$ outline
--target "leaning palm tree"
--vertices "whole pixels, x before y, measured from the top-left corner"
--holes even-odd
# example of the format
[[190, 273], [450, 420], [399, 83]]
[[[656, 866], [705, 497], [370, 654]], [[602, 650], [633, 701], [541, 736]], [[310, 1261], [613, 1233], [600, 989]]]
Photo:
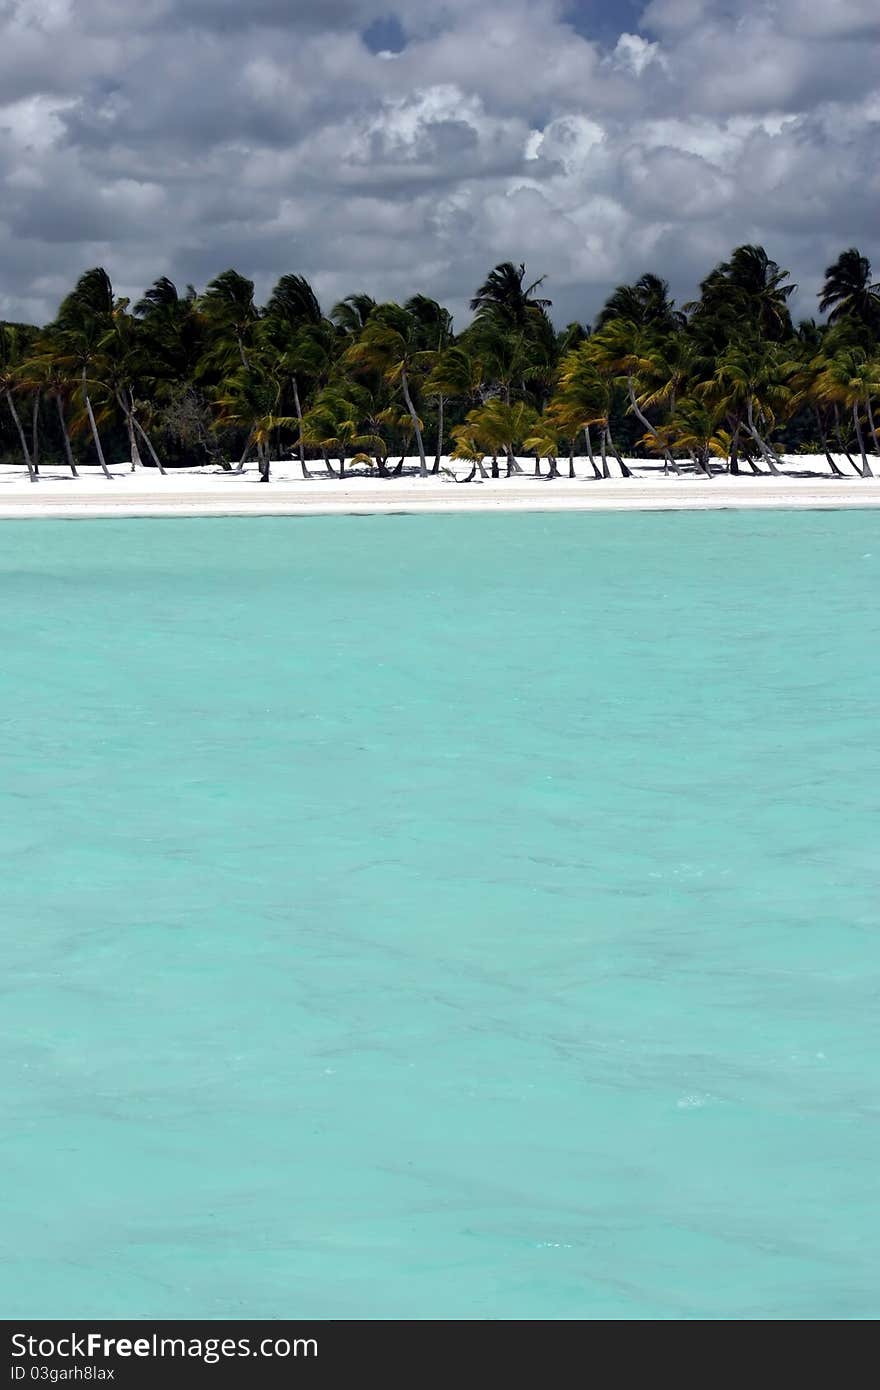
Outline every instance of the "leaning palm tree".
[[828, 417], [831, 411], [838, 409], [836, 402], [830, 404], [820, 392], [818, 383], [828, 364], [828, 358], [821, 348], [822, 334], [812, 332], [816, 325], [801, 323], [798, 332], [798, 341], [792, 345], [790, 361], [786, 364], [794, 397], [794, 413], [799, 410], [811, 413], [816, 425], [818, 440], [833, 476], [838, 477], [845, 476], [830, 450], [828, 434]]
[[568, 445], [569, 479], [576, 477], [574, 461], [575, 445], [579, 435], [583, 430], [588, 456], [595, 478], [603, 477], [594, 457], [589, 423], [585, 423], [583, 410], [580, 404], [571, 394], [562, 396], [557, 389], [556, 394], [552, 397], [543, 414], [549, 428], [555, 438], [567, 440]]
[[249, 367], [249, 354], [260, 312], [254, 301], [254, 283], [233, 269], [228, 269], [210, 282], [201, 297], [200, 308], [215, 343], [211, 355], [218, 366], [229, 368], [231, 356], [235, 355], [246, 372]]
[[355, 293], [338, 302], [331, 311], [330, 317], [337, 331], [342, 338], [352, 340], [362, 332], [377, 305], [375, 300], [366, 293]]
[[815, 392], [820, 399], [850, 410], [862, 462], [862, 477], [874, 477], [866, 452], [861, 416], [863, 410], [867, 411], [872, 396], [880, 392], [880, 363], [871, 360], [862, 348], [855, 346], [841, 346], [836, 350], [827, 353], [823, 370], [818, 375], [815, 382]]
[[426, 477], [428, 473], [421, 423], [412, 398], [411, 389], [414, 379], [427, 373], [436, 364], [436, 352], [420, 347], [417, 319], [399, 304], [388, 303], [379, 306], [373, 311], [358, 340], [346, 351], [345, 360], [354, 369], [363, 368], [380, 372], [385, 383], [391, 386], [399, 385], [411, 420], [419, 456], [421, 476]]
[[596, 320], [596, 329], [603, 329], [614, 320], [625, 320], [638, 326], [666, 332], [682, 325], [685, 316], [674, 308], [674, 301], [670, 298], [668, 282], [653, 274], [645, 273], [632, 285], [625, 284], [618, 286], [609, 297]]
[[305, 277], [293, 274], [288, 274], [281, 277], [275, 286], [266, 305], [266, 315], [282, 321], [292, 328], [297, 328], [305, 324], [318, 325], [325, 321], [318, 299], [310, 283]]
[[[441, 354], [452, 341], [453, 318], [450, 312], [437, 301], [421, 293], [411, 297], [404, 306], [416, 321], [423, 348]], [[440, 391], [435, 391], [433, 396], [437, 403], [437, 428], [435, 454], [431, 472], [438, 472], [443, 449], [444, 437], [446, 396]]]
[[248, 368], [240, 368], [229, 376], [218, 389], [216, 399], [218, 429], [231, 426], [245, 429], [247, 438], [245, 456], [250, 445], [256, 446], [260, 483], [270, 482], [271, 444], [278, 431], [296, 424], [294, 418], [280, 414], [281, 383], [269, 364], [252, 354]]
[[81, 276], [74, 289], [62, 303], [51, 332], [57, 346], [62, 370], [76, 373], [80, 393], [100, 465], [106, 478], [112, 481], [112, 475], [107, 465], [89, 387], [96, 378], [96, 369], [106, 365], [101, 345], [112, 328], [115, 299], [110, 279], [103, 267], [96, 267]]
[[15, 325], [0, 323], [0, 391], [5, 399], [18, 434], [23, 457], [27, 468], [30, 481], [36, 482], [38, 477], [27, 441], [23, 425], [16, 405], [15, 394], [20, 384], [20, 371], [23, 357], [19, 333]]
[[[459, 427], [460, 433], [467, 439], [473, 439], [495, 458], [500, 453], [506, 454], [508, 461], [508, 477], [514, 471], [515, 457], [515, 448], [534, 433], [540, 419], [534, 408], [521, 401], [509, 403], [497, 397], [468, 412], [463, 426]], [[455, 438], [461, 437], [454, 431]]]
[[527, 285], [525, 264], [517, 266], [510, 262], [502, 262], [491, 271], [470, 302], [470, 308], [480, 316], [498, 316], [510, 326], [522, 329], [537, 315], [546, 317], [546, 311], [552, 304], [552, 300], [537, 297], [534, 293], [542, 284], [546, 277], [542, 276]]
[[[589, 455], [597, 476], [607, 478], [611, 476], [607, 458], [608, 449], [615, 455], [623, 478], [630, 478], [632, 474], [615, 445], [611, 430], [611, 414], [615, 404], [616, 389], [619, 378], [617, 370], [609, 361], [601, 346], [597, 349], [591, 336], [563, 360], [559, 370], [557, 390], [552, 403], [554, 409], [563, 409], [570, 415], [580, 418], [580, 428], [584, 430]], [[597, 470], [589, 434], [590, 426], [596, 426], [600, 432], [601, 474]]]
[[772, 342], [781, 342], [792, 335], [792, 326], [788, 300], [798, 286], [787, 283], [790, 274], [770, 258], [762, 246], [744, 244], [733, 251], [729, 260], [719, 264], [701, 283], [699, 300], [685, 307], [693, 313], [691, 321], [698, 334], [718, 351], [745, 332]]
[[336, 477], [329, 463], [329, 454], [336, 454], [340, 460], [339, 479], [344, 478], [347, 457], [351, 455], [372, 465], [372, 455], [383, 461], [380, 470], [384, 472], [385, 444], [370, 414], [371, 404], [368, 392], [351, 382], [339, 381], [329, 385], [322, 390], [303, 418], [300, 437], [301, 441], [322, 451], [330, 474]]
[[102, 364], [98, 369], [102, 375], [102, 384], [115, 401], [124, 420], [129, 439], [131, 472], [141, 461], [138, 438], [146, 447], [160, 474], [165, 475], [165, 469], [146, 430], [138, 417], [135, 390], [136, 382], [149, 371], [149, 360], [142, 321], [128, 312], [128, 301], [120, 298], [114, 306], [111, 324], [101, 342]]
[[755, 339], [746, 340], [740, 345], [729, 347], [718, 360], [712, 380], [694, 389], [704, 399], [718, 399], [718, 392], [725, 393], [725, 403], [740, 402], [743, 408], [745, 426], [772, 474], [779, 474], [781, 459], [758, 427], [772, 426], [793, 409], [797, 396], [790, 383], [790, 371], [776, 345]]
[[826, 268], [824, 282], [819, 294], [819, 309], [828, 315], [828, 322], [834, 324], [848, 320], [863, 326], [875, 334], [880, 330], [880, 283], [872, 281], [870, 261], [853, 246], [840, 254], [836, 261]]
[[617, 318], [607, 320], [604, 327], [590, 339], [590, 351], [597, 363], [611, 375], [618, 375], [625, 384], [630, 409], [665, 459], [665, 469], [671, 468], [676, 474], [679, 470], [674, 455], [658, 430], [644, 414], [639, 397], [649, 395], [648, 379], [662, 374], [664, 390], [668, 386], [669, 378], [658, 341], [658, 334], [630, 320]]
[[[675, 445], [689, 455], [696, 469], [711, 477], [710, 459], [717, 458], [726, 462], [729, 456], [731, 444], [730, 434], [723, 429], [724, 412], [705, 398], [683, 396], [677, 401], [676, 409], [669, 426], [669, 437], [675, 441]], [[651, 441], [646, 437], [647, 447], [652, 447]]]
[[78, 477], [67, 418], [67, 405], [76, 386], [76, 382], [61, 364], [56, 346], [51, 336], [47, 333], [37, 340], [32, 351], [22, 365], [21, 372], [23, 380], [29, 389], [41, 393], [44, 398], [54, 401], [64, 450], [65, 459], [73, 477]]
[[275, 356], [279, 373], [288, 379], [295, 413], [299, 427], [299, 458], [304, 481], [311, 477], [306, 461], [302, 423], [304, 411], [303, 402], [328, 382], [337, 352], [337, 336], [333, 323], [323, 316], [319, 303], [308, 281], [299, 276], [286, 275], [277, 283], [267, 304], [265, 314], [258, 327], [258, 340], [262, 350]]
[[[540, 476], [540, 458], [547, 458], [549, 466], [548, 479], [559, 478], [558, 459], [561, 446], [559, 433], [552, 414], [545, 411], [536, 421], [531, 431], [523, 441], [523, 449], [535, 455], [535, 476]], [[570, 449], [569, 460], [569, 476], [574, 477], [573, 457]]]

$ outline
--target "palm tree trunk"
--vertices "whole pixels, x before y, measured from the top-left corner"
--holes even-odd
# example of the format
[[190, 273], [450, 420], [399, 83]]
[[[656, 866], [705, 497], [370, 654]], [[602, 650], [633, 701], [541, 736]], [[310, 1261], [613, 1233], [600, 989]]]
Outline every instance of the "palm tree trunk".
[[270, 454], [268, 442], [258, 441], [259, 473], [259, 479], [260, 483], [268, 483], [270, 480]]
[[865, 447], [863, 434], [859, 417], [859, 405], [856, 400], [853, 404], [852, 411], [856, 436], [862, 460], [862, 477], [873, 477], [873, 473], [869, 464]]
[[72, 476], [77, 478], [78, 474], [74, 459], [69, 435], [66, 424], [66, 421], [61, 394], [55, 396], [57, 409], [67, 463], [70, 468]]
[[291, 379], [293, 391], [295, 410], [299, 428], [298, 450], [300, 459], [303, 480], [311, 480], [312, 476], [306, 465], [304, 442], [302, 437], [303, 425], [303, 417], [296, 375], [292, 375]]
[[32, 410], [32, 457], [34, 472], [39, 476], [39, 456], [40, 452], [39, 439], [39, 416], [41, 397], [41, 392], [37, 389], [34, 399]]
[[117, 402], [124, 415], [129, 442], [130, 452], [130, 471], [134, 473], [136, 466], [142, 464], [137, 444], [132, 418], [132, 413], [130, 408], [126, 403], [121, 394], [117, 391], [116, 396]]
[[584, 434], [588, 458], [596, 478], [601, 478], [603, 475], [599, 469], [594, 456], [593, 451], [589, 426], [584, 426]]
[[835, 430], [841, 450], [845, 455], [854, 469], [858, 470], [854, 460], [849, 453], [843, 438], [842, 429], [838, 404], [834, 402]]
[[747, 399], [747, 426], [748, 430], [769, 467], [771, 473], [775, 475], [779, 473], [777, 462], [769, 448], [760, 435], [754, 423], [753, 410], [753, 400], [750, 395]]
[[147, 447], [157, 469], [164, 476], [166, 471], [160, 460], [148, 435], [132, 411], [131, 420], [134, 428], [140, 435]]
[[23, 426], [17, 411], [11, 391], [7, 388], [5, 392], [7, 402], [18, 432], [23, 454], [27, 466], [30, 482], [38, 482], [37, 474], [34, 469]]
[[880, 439], [879, 441], [874, 417], [870, 393], [867, 397], [867, 410], [869, 423], [874, 443], [876, 453], [880, 455]]
[[337, 476], [330, 462], [328, 453], [326, 448], [322, 446], [321, 449], [322, 458], [329, 476], [334, 478]]
[[245, 444], [239, 459], [237, 467], [238, 471], [242, 471], [244, 469], [248, 454], [251, 448], [253, 441], [253, 434], [251, 431], [246, 438]]
[[739, 475], [739, 466], [738, 462], [739, 448], [739, 426], [738, 421], [732, 433], [728, 462], [728, 471], [733, 475]]
[[[731, 474], [736, 476], [740, 475], [739, 458], [741, 441], [741, 427], [742, 423], [741, 414], [734, 415], [728, 414], [726, 418], [731, 429], [731, 443], [728, 467]], [[746, 450], [746, 460], [753, 474], [760, 474], [761, 470], [757, 468]]]
[[606, 449], [607, 437], [607, 427], [603, 426], [601, 433], [601, 442], [602, 478], [606, 479], [610, 478], [610, 471], [608, 466]]
[[618, 462], [623, 479], [632, 477], [632, 472], [625, 463], [615, 444], [611, 434], [610, 423], [610, 418], [606, 426], [606, 433], [609, 446]]
[[708, 465], [709, 449], [700, 447], [695, 450], [689, 450], [687, 451], [694, 467], [695, 473], [702, 473], [711, 479], [712, 475], [711, 471]]
[[438, 428], [435, 459], [432, 470], [433, 473], [438, 473], [442, 454], [444, 438], [444, 413], [445, 399], [441, 394], [438, 398]]
[[569, 479], [575, 479], [574, 452], [574, 438], [569, 439]]
[[137, 466], [142, 466], [142, 460], [139, 452], [133, 424], [130, 416], [126, 416], [127, 429], [130, 445], [130, 471], [135, 472]]
[[845, 476], [836, 463], [828, 447], [828, 443], [827, 436], [822, 421], [820, 412], [818, 407], [814, 407], [814, 412], [819, 436], [825, 456], [834, 476], [840, 477]]
[[549, 466], [548, 481], [559, 477], [558, 463], [557, 458], [553, 455], [548, 455], [548, 462]]
[[345, 475], [345, 468], [346, 456], [344, 452], [340, 452], [340, 464], [338, 478], [343, 479]]
[[83, 366], [82, 377], [82, 391], [92, 434], [101, 468], [108, 480], [113, 479], [106, 462], [93, 410], [87, 389], [86, 368]]
[[405, 366], [401, 371], [401, 384], [405, 402], [412, 421], [420, 462], [420, 476], [427, 477], [428, 473], [423, 439], [419, 422], [410, 393]]
[[631, 408], [639, 421], [648, 432], [652, 434], [661, 448], [665, 463], [666, 471], [671, 466], [673, 471], [678, 475], [680, 471], [671, 452], [666, 446], [660, 436], [645, 416], [638, 405], [634, 390], [632, 374], [626, 378]]

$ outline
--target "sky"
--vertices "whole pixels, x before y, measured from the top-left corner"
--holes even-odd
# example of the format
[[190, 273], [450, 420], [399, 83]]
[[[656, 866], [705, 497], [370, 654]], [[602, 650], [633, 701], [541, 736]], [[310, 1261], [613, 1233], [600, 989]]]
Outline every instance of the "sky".
[[0, 0], [0, 318], [46, 322], [81, 270], [102, 263], [120, 293], [136, 296], [161, 273], [199, 288], [230, 264], [253, 278], [262, 299], [283, 272], [308, 275], [326, 309], [353, 290], [398, 300], [419, 291], [443, 300], [464, 327], [469, 297], [496, 261], [525, 261], [530, 279], [544, 274], [555, 322], [590, 321], [613, 286], [649, 270], [666, 276], [679, 303], [693, 297], [703, 276], [739, 242], [761, 242], [798, 282], [795, 316], [813, 316], [823, 268], [853, 243], [880, 265], [880, 2], [873, 0], [454, 0]]

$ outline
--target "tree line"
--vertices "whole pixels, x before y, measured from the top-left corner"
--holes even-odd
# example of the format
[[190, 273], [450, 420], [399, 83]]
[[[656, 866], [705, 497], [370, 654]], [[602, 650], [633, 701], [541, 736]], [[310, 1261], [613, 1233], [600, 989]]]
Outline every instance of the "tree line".
[[325, 313], [307, 279], [296, 274], [282, 275], [265, 305], [256, 303], [253, 281], [230, 268], [198, 292], [161, 277], [134, 304], [116, 293], [104, 268], [86, 271], [47, 326], [0, 323], [0, 391], [7, 408], [0, 432], [0, 455], [18, 459], [36, 483], [42, 463], [97, 466], [111, 479], [108, 457], [159, 469], [206, 464], [233, 471], [255, 456], [262, 481], [270, 481], [272, 457], [294, 456], [308, 481], [318, 460], [334, 478], [361, 467], [391, 478], [414, 456], [423, 477], [451, 466], [458, 481], [522, 471], [521, 457], [533, 455], [535, 472], [552, 479], [574, 473], [574, 456], [586, 456], [596, 478], [610, 477], [609, 458], [629, 477], [625, 456], [654, 456], [669, 471], [778, 473], [783, 452], [823, 452], [836, 477], [845, 458], [856, 473], [873, 477], [869, 454], [880, 454], [874, 405], [880, 391], [880, 292], [867, 258], [851, 247], [827, 268], [818, 302], [823, 319], [793, 323], [788, 303], [797, 286], [761, 246], [742, 245], [705, 277], [696, 300], [677, 308], [663, 279], [650, 273], [612, 290], [593, 326], [577, 323], [555, 330], [540, 279], [529, 283], [524, 266], [506, 262], [493, 268], [470, 301], [474, 319], [458, 334], [448, 309], [421, 293], [399, 303], [378, 303], [365, 293], [351, 294]]

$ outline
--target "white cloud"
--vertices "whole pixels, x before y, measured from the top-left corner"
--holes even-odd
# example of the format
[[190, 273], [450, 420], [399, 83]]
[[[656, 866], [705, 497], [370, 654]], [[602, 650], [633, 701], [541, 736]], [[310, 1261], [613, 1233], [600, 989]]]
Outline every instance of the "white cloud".
[[624, 32], [620, 35], [611, 56], [612, 65], [638, 77], [653, 62], [664, 62], [659, 43], [648, 41], [639, 35]]
[[689, 298], [710, 266], [740, 240], [762, 240], [810, 294], [831, 256], [854, 241], [879, 262], [880, 175], [876, 159], [880, 18], [876, 0], [651, 0], [639, 25], [603, 43], [573, 29], [566, 0], [398, 0], [395, 9], [407, 41], [400, 53], [370, 53], [361, 31], [390, 12], [387, 0], [141, 0], [0, 0], [0, 313], [46, 318], [77, 272], [101, 259], [124, 293], [137, 294], [158, 273], [201, 283], [231, 262], [256, 277], [261, 294], [286, 270], [307, 273], [327, 300], [360, 287], [380, 296], [428, 290], [461, 312], [485, 270], [498, 259], [526, 259], [535, 275], [546, 272], [557, 319], [592, 316], [611, 284], [651, 268], [669, 277], [679, 298]]

